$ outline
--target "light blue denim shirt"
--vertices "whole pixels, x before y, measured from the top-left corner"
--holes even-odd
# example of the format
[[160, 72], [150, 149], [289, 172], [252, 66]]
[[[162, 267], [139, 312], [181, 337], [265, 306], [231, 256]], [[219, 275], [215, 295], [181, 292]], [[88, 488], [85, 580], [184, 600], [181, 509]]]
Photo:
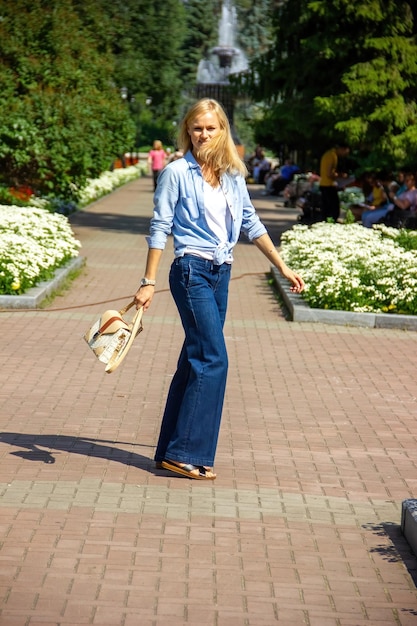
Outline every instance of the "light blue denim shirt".
[[151, 220], [150, 235], [147, 239], [150, 248], [165, 249], [168, 234], [173, 233], [175, 257], [183, 256], [187, 249], [200, 250], [205, 253], [213, 254], [214, 263], [219, 264], [230, 258], [233, 249], [238, 240], [240, 232], [244, 233], [250, 241], [259, 237], [267, 232], [255, 210], [250, 199], [245, 180], [241, 175], [223, 175], [221, 184], [231, 216], [231, 230], [228, 243], [222, 245], [209, 228], [205, 216], [202, 170], [190, 151], [184, 157], [167, 165], [160, 174], [154, 198], [154, 215]]

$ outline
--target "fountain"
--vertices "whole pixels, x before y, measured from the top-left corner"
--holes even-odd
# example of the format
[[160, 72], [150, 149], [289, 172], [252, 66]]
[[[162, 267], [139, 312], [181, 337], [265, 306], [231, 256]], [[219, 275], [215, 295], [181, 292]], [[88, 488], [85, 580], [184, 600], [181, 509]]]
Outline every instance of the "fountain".
[[218, 32], [218, 45], [210, 50], [208, 58], [201, 60], [198, 66], [196, 92], [197, 98], [209, 97], [219, 101], [223, 106], [227, 114], [231, 127], [233, 138], [241, 153], [243, 149], [235, 131], [233, 123], [234, 111], [234, 104], [229, 77], [234, 74], [244, 72], [248, 67], [247, 59], [242, 51], [235, 44], [235, 37], [237, 30], [237, 17], [235, 8], [230, 0], [223, 0], [222, 11]]

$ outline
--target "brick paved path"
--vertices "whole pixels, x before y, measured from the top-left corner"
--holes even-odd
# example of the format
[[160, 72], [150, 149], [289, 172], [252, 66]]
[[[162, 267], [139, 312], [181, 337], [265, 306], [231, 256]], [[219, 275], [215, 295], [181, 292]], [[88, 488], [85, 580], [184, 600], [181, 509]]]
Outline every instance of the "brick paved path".
[[[143, 270], [146, 251], [144, 236], [152, 209], [151, 178], [129, 184], [71, 219], [88, 265], [68, 290], [50, 305], [56, 311], [2, 313], [0, 412], [0, 625], [199, 626], [301, 626], [417, 625], [416, 560], [399, 532], [402, 499], [417, 496], [417, 428], [416, 371], [417, 333], [290, 323], [285, 320], [265, 276], [270, 267], [254, 247], [242, 242], [237, 246], [226, 333], [230, 357], [230, 375], [213, 484], [192, 481], [154, 470], [152, 460], [164, 400], [182, 339], [182, 330], [166, 286], [171, 249], [164, 254], [154, 305], [145, 317], [145, 328], [122, 367], [109, 377], [82, 341], [84, 331], [104, 308], [119, 308], [135, 290]], [[275, 237], [296, 219], [294, 209], [279, 209], [253, 186], [256, 206]], [[118, 301], [68, 309], [113, 298]]]

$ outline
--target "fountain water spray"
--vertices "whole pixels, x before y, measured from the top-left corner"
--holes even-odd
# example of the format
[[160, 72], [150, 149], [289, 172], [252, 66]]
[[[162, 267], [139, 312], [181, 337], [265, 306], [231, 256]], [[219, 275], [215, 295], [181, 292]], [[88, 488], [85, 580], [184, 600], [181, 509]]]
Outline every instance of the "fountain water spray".
[[197, 73], [197, 83], [204, 84], [218, 83], [219, 84], [229, 84], [229, 76], [247, 70], [248, 66], [247, 60], [242, 50], [237, 47], [235, 43], [237, 28], [237, 17], [236, 10], [230, 0], [225, 0], [222, 6], [222, 12], [218, 30], [218, 45], [210, 50], [208, 58], [200, 61]]
[[224, 0], [222, 7], [222, 12], [218, 30], [218, 45], [210, 50], [208, 58], [201, 60], [198, 66], [196, 92], [197, 98], [209, 97], [218, 100], [224, 107], [229, 119], [235, 143], [241, 145], [233, 125], [234, 106], [229, 79], [231, 75], [243, 72], [248, 68], [247, 60], [243, 52], [234, 44], [237, 32], [237, 18], [236, 9], [230, 0]]

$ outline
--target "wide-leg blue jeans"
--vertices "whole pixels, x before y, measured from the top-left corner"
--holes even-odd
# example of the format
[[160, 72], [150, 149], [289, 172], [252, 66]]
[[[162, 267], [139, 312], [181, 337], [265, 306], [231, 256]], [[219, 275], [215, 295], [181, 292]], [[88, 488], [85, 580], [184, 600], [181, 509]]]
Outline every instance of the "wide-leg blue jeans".
[[213, 467], [220, 426], [227, 376], [228, 360], [223, 331], [226, 313], [231, 264], [215, 265], [211, 262], [192, 255], [186, 255], [173, 261], [169, 278], [171, 291], [180, 315], [185, 334], [185, 339], [179, 358], [176, 372], [171, 383], [164, 412], [159, 439], [155, 455], [155, 461], [169, 460]]

